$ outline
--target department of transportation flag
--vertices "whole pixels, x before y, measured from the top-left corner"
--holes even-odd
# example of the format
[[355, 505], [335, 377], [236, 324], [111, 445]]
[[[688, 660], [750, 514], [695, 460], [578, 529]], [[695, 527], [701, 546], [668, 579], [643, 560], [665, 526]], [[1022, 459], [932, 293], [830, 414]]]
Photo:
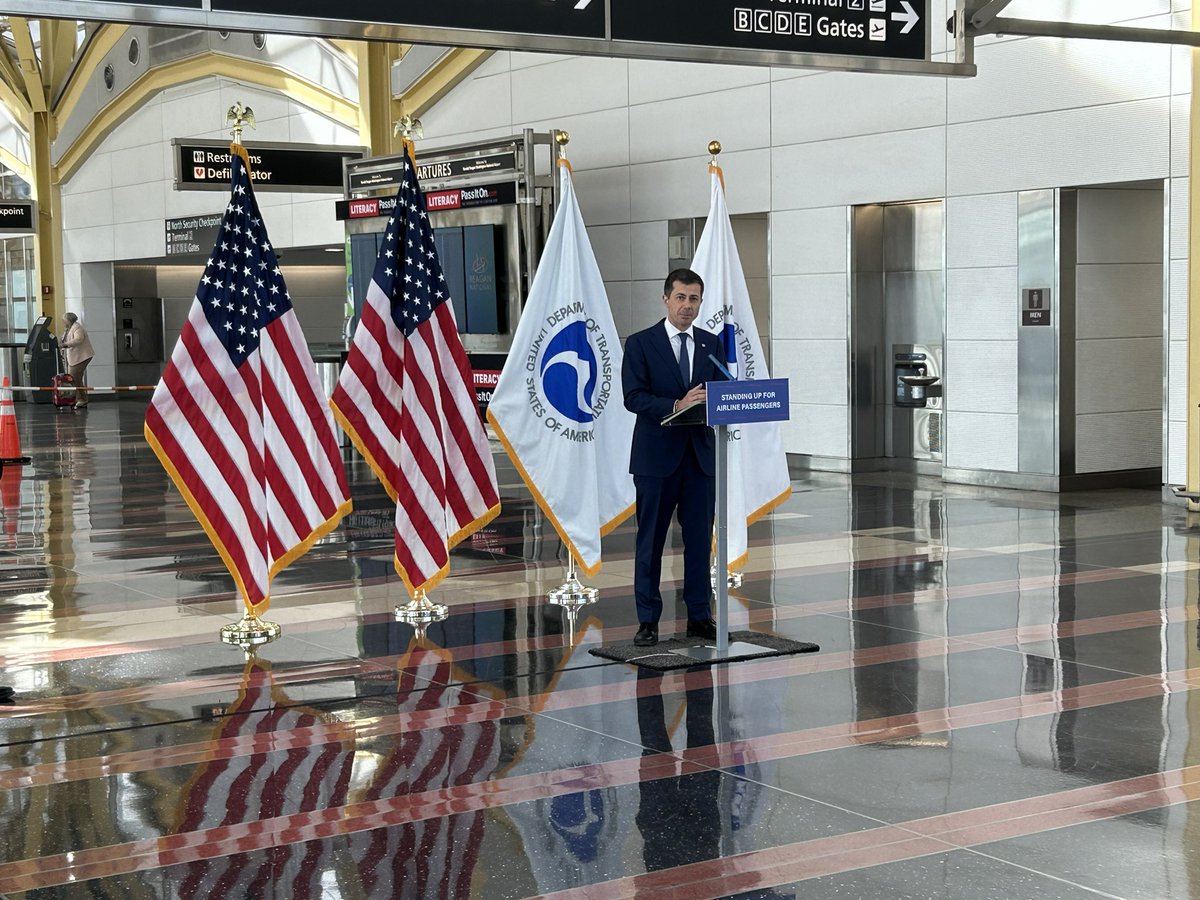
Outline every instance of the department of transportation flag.
[[258, 615], [268, 607], [271, 579], [338, 524], [351, 505], [340, 454], [323, 391], [255, 200], [242, 147], [233, 147], [231, 197], [186, 322], [166, 370], [151, 399], [144, 427], [145, 437], [207, 533], [228, 568], [249, 610]]
[[[749, 380], [770, 378], [760, 341], [724, 195], [723, 172], [716, 166], [711, 166], [711, 209], [691, 266], [704, 279], [704, 292], [698, 325], [721, 335], [726, 365], [735, 377]], [[753, 423], [731, 429], [728, 445], [728, 521], [729, 571], [740, 569], [748, 559], [747, 526], [788, 500], [792, 490], [779, 423]]]
[[331, 401], [335, 416], [397, 504], [395, 520], [395, 566], [411, 595], [435, 587], [449, 571], [449, 550], [493, 519], [501, 507], [486, 431], [477, 411], [470, 366], [458, 335], [449, 293], [436, 252], [424, 199], [417, 182], [412, 155], [406, 150], [403, 177], [350, 352]]
[[632, 514], [635, 496], [633, 481], [626, 466], [635, 418], [624, 406], [621, 382], [622, 351], [600, 272], [587, 236], [566, 160], [560, 160], [561, 200], [508, 357], [488, 408], [488, 419], [537, 502], [587, 576], [594, 576], [601, 567], [601, 538]]

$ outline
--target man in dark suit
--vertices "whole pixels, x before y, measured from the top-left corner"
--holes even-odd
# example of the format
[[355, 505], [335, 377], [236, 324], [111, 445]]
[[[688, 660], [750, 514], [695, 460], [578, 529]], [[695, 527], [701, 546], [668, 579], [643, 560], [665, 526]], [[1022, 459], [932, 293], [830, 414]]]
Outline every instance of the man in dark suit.
[[702, 303], [703, 283], [699, 275], [686, 268], [670, 272], [664, 286], [665, 319], [627, 338], [622, 372], [625, 406], [636, 415], [629, 466], [635, 482], [637, 527], [634, 590], [640, 626], [633, 643], [641, 648], [656, 645], [663, 602], [660, 587], [663, 550], [672, 515], [678, 513], [684, 547], [684, 599], [687, 609], [687, 635], [715, 639], [716, 633], [712, 617], [709, 565], [714, 515], [715, 485], [715, 447], [713, 431], [703, 424], [664, 426], [660, 422], [673, 412], [705, 399], [705, 382], [721, 377], [710, 356], [719, 354], [719, 337], [693, 325]]

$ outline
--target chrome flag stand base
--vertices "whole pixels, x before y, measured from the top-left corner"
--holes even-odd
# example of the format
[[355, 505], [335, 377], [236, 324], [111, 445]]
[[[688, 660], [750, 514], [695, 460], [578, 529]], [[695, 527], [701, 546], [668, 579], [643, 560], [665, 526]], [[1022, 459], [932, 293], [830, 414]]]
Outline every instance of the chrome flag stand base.
[[598, 589], [586, 587], [578, 580], [572, 560], [568, 563], [566, 574], [566, 581], [560, 586], [550, 591], [548, 595], [549, 602], [565, 607], [577, 609], [582, 606], [595, 602], [598, 597]]
[[566, 580], [562, 585], [548, 593], [548, 598], [551, 603], [562, 607], [567, 617], [568, 631], [567, 637], [569, 645], [573, 646], [575, 642], [575, 633], [579, 609], [596, 601], [599, 593], [597, 589], [585, 586], [577, 578], [573, 558], [569, 556], [566, 574]]
[[222, 642], [240, 647], [244, 650], [271, 642], [277, 639], [281, 633], [281, 628], [278, 624], [266, 621], [251, 613], [244, 613], [243, 618], [236, 623], [227, 624], [220, 629], [220, 638]]
[[394, 611], [394, 618], [398, 622], [412, 625], [416, 631], [418, 639], [424, 640], [427, 625], [445, 620], [448, 616], [448, 606], [432, 603], [428, 598], [426, 590], [418, 590], [410, 602], [403, 606], [397, 606]]

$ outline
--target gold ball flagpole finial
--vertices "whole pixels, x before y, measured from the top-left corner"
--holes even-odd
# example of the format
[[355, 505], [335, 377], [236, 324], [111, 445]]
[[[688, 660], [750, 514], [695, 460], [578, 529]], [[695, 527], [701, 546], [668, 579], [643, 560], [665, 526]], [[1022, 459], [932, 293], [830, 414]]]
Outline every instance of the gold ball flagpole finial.
[[559, 156], [565, 159], [566, 151], [566, 146], [570, 141], [570, 135], [568, 131], [559, 130], [555, 132], [554, 139], [559, 149]]
[[711, 140], [708, 145], [708, 150], [711, 156], [715, 159], [722, 151], [721, 143], [717, 140]]

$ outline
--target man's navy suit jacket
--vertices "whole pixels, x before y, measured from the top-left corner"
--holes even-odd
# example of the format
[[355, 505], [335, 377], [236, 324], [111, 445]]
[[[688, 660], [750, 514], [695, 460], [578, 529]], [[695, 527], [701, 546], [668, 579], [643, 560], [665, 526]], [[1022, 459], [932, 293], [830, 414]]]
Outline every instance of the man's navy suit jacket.
[[724, 378], [708, 356], [722, 357], [718, 335], [693, 326], [694, 339], [688, 347], [692, 360], [692, 380], [685, 384], [679, 368], [678, 357], [664, 326], [664, 319], [651, 327], [630, 335], [626, 341], [622, 372], [625, 407], [636, 415], [629, 470], [632, 475], [667, 477], [678, 468], [689, 446], [694, 446], [701, 469], [709, 476], [715, 476], [715, 443], [713, 430], [705, 425], [661, 426], [661, 420], [672, 413], [674, 402], [682, 397], [695, 385]]

